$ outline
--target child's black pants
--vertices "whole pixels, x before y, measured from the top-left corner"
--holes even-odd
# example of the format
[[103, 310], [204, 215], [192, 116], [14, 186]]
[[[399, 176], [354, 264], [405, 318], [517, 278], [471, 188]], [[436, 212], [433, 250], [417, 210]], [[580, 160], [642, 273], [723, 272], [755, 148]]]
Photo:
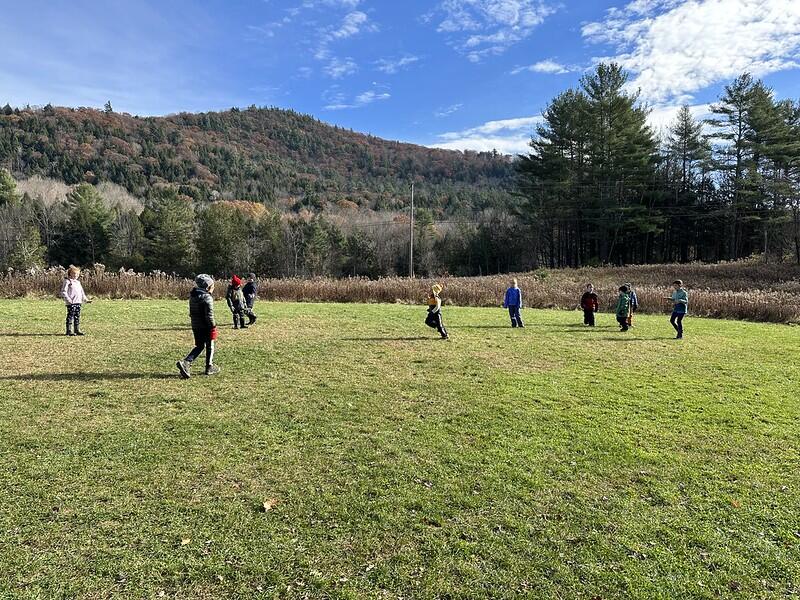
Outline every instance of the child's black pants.
[[185, 362], [192, 363], [205, 351], [206, 353], [206, 368], [213, 364], [214, 348], [214, 342], [211, 338], [211, 330], [202, 329], [204, 330], [193, 330], [195, 346], [187, 356]]
[[443, 324], [441, 313], [440, 311], [436, 312], [429, 312], [427, 316], [425, 321], [426, 325], [437, 330], [442, 337], [447, 337], [447, 332]]

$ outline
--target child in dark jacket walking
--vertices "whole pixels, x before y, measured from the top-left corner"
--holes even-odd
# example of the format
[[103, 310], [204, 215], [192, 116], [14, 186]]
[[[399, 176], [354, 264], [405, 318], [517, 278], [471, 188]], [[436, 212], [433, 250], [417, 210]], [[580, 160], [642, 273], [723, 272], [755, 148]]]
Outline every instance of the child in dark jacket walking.
[[432, 328], [437, 329], [442, 339], [448, 339], [448, 334], [443, 324], [441, 310], [441, 300], [439, 295], [443, 289], [441, 285], [436, 284], [431, 287], [431, 292], [428, 298], [428, 313], [425, 322], [426, 325]]
[[246, 306], [246, 313], [248, 317], [248, 326], [256, 323], [257, 317], [254, 312], [254, 304], [257, 298], [258, 286], [256, 280], [256, 276], [253, 272], [248, 275], [248, 281], [244, 286], [242, 291], [245, 298]]
[[523, 307], [521, 290], [518, 286], [518, 281], [516, 278], [512, 280], [512, 285], [506, 291], [503, 304], [503, 307], [508, 309], [512, 328], [521, 327], [519, 328], [524, 328], [524, 323], [521, 317], [520, 309]]
[[196, 287], [190, 292], [189, 309], [192, 329], [195, 342], [195, 346], [184, 360], [178, 361], [176, 365], [183, 379], [191, 378], [191, 365], [205, 350], [206, 360], [205, 375], [213, 375], [219, 373], [220, 368], [213, 364], [215, 339], [217, 339], [217, 331], [213, 308], [213, 299], [214, 281], [209, 275], [201, 274], [195, 280]]
[[594, 291], [593, 284], [590, 283], [586, 285], [586, 291], [581, 298], [580, 305], [584, 313], [584, 325], [594, 327], [595, 325], [595, 314], [599, 308], [599, 300], [597, 295]]
[[242, 329], [249, 327], [244, 323], [244, 316], [247, 309], [247, 303], [242, 288], [242, 282], [240, 278], [234, 274], [227, 289], [226, 296], [226, 302], [233, 315], [233, 329], [243, 328]]

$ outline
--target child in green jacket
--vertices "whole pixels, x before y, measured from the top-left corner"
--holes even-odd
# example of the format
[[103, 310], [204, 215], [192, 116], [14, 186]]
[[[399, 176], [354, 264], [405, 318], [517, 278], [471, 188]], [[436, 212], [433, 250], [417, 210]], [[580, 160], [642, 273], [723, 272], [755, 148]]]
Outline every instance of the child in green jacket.
[[682, 339], [683, 335], [683, 327], [682, 322], [688, 311], [688, 293], [683, 287], [683, 282], [680, 280], [674, 280], [673, 285], [675, 290], [671, 296], [667, 299], [673, 303], [673, 310], [670, 322], [673, 327], [676, 331], [676, 339]]
[[631, 315], [631, 311], [630, 288], [626, 285], [624, 285], [619, 288], [619, 295], [616, 307], [616, 317], [620, 326], [620, 330], [624, 332], [629, 330], [629, 319]]

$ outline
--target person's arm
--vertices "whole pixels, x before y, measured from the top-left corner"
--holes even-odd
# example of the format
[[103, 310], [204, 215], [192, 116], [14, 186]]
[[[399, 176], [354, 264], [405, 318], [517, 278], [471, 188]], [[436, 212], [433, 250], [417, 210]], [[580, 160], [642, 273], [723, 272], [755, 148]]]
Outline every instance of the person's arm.
[[206, 323], [209, 329], [213, 330], [216, 326], [214, 315], [213, 302], [213, 297], [209, 294], [203, 294], [203, 301], [205, 305], [206, 319]]
[[91, 303], [91, 299], [85, 294], [85, 291], [82, 285], [82, 283], [80, 288], [81, 292], [81, 299], [82, 303]]
[[519, 307], [520, 309], [523, 308], [523, 302], [522, 293], [520, 289], [519, 292]]
[[59, 296], [66, 301], [67, 295], [67, 289], [69, 285], [69, 279], [65, 279], [61, 287], [60, 293]]
[[503, 308], [507, 308], [508, 307], [509, 291], [510, 290], [507, 290], [504, 295], [504, 300], [503, 298], [502, 306]]
[[441, 300], [438, 296], [436, 299], [436, 306], [434, 311], [435, 313], [439, 313], [441, 310]]
[[233, 299], [233, 289], [230, 285], [226, 292], [226, 302], [231, 312], [234, 312]]
[[685, 306], [688, 306], [688, 294], [686, 291], [678, 292], [677, 303], [682, 304]]

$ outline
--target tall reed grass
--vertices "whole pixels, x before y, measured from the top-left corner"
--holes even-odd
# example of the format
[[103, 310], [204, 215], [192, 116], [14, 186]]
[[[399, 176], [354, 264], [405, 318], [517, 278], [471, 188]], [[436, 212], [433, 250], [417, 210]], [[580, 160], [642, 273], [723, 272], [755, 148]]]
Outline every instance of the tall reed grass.
[[[641, 313], [667, 313], [672, 305], [664, 298], [671, 294], [671, 281], [681, 278], [690, 292], [690, 313], [697, 316], [781, 323], [800, 323], [800, 267], [788, 264], [768, 265], [751, 262], [708, 264], [635, 266], [622, 268], [587, 268], [575, 270], [546, 270], [516, 275], [523, 290], [525, 305], [532, 308], [576, 309], [586, 282], [593, 282], [600, 297], [602, 311], [613, 311], [618, 287], [625, 282], [633, 283], [639, 297]], [[414, 304], [423, 303], [431, 283], [438, 282], [444, 286], [443, 297], [445, 304], [484, 307], [499, 306], [512, 275], [470, 278], [446, 277], [435, 279], [413, 279], [390, 277], [374, 280], [358, 278], [338, 279], [260, 279], [259, 296], [261, 300], [307, 302], [403, 303]], [[190, 279], [159, 273], [107, 272], [100, 264], [84, 272], [81, 278], [89, 296], [119, 299], [185, 299], [192, 286]], [[64, 277], [64, 269], [53, 268], [39, 273], [9, 273], [0, 276], [0, 298], [43, 298], [56, 296]], [[216, 288], [215, 297], [223, 298], [227, 285], [223, 280]]]

